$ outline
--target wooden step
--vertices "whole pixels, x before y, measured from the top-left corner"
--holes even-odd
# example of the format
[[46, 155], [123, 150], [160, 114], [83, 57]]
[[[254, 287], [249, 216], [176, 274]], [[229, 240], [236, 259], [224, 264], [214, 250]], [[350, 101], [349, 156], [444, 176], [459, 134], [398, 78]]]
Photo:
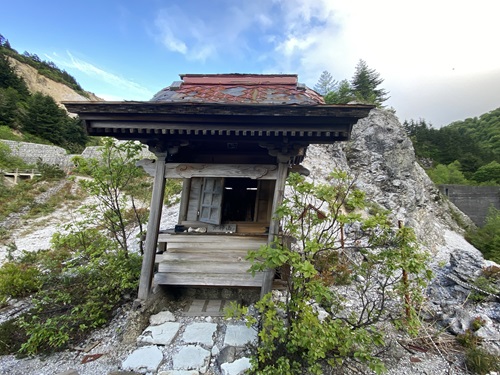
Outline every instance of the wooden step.
[[190, 250], [183, 251], [179, 251], [165, 252], [161, 254], [156, 254], [155, 263], [187, 261], [200, 261], [211, 262], [215, 261], [228, 263], [233, 262], [247, 262], [246, 259], [248, 252], [244, 250], [236, 251], [204, 251], [194, 252]]
[[154, 277], [154, 282], [159, 285], [171, 285], [194, 286], [215, 286], [238, 287], [261, 287], [263, 280], [263, 273], [257, 273], [254, 278], [250, 273], [226, 274], [221, 274], [213, 273], [209, 274], [197, 273], [173, 273], [157, 272]]
[[160, 235], [159, 240], [160, 248], [169, 252], [183, 252], [181, 253], [202, 251], [209, 252], [226, 252], [231, 253], [244, 251], [257, 250], [262, 246], [267, 244], [267, 238], [251, 236], [222, 236], [200, 235], [165, 235]]
[[179, 261], [175, 262], [163, 262], [158, 264], [158, 272], [179, 273], [206, 273], [204, 274], [213, 273], [227, 274], [236, 273], [246, 273], [249, 269], [251, 265], [249, 262], [229, 262], [225, 263], [219, 262], [197, 261]]

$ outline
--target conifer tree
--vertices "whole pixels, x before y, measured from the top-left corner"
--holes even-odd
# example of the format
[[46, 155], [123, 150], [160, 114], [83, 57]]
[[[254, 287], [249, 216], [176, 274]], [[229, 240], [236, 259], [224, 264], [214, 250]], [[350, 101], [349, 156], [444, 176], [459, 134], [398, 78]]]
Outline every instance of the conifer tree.
[[321, 95], [324, 96], [331, 92], [335, 90], [337, 83], [329, 72], [325, 70], [326, 71], [323, 71], [317, 83], [315, 84], [314, 89], [317, 92]]
[[370, 69], [364, 60], [359, 60], [359, 61], [356, 67], [354, 75], [351, 81], [352, 92], [357, 100], [364, 103], [374, 104], [381, 108], [383, 103], [388, 99], [388, 92], [384, 89], [378, 87], [384, 80], [381, 78], [379, 73], [374, 69]]
[[326, 104], [348, 104], [350, 101], [355, 100], [355, 96], [353, 95], [351, 87], [349, 81], [344, 79], [338, 83], [334, 90], [327, 93], [324, 97]]

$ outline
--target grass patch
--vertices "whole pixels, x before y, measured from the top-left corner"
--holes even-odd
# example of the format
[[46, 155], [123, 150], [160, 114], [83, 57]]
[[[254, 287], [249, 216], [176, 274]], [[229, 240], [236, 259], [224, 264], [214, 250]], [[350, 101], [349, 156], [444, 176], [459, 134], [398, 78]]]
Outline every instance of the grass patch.
[[11, 128], [7, 126], [3, 125], [1, 126], [0, 127], [0, 139], [14, 141], [23, 141], [23, 138], [17, 134], [15, 134]]
[[479, 347], [474, 348], [470, 349], [466, 352], [466, 358], [465, 362], [468, 370], [472, 371], [474, 374], [483, 375], [489, 374], [491, 372], [500, 371], [500, 357], [494, 355]]

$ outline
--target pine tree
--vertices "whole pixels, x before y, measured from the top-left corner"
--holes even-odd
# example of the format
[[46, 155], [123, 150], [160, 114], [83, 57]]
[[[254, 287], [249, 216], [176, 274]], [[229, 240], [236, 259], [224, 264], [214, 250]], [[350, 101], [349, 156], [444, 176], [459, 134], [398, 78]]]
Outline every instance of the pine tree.
[[352, 101], [355, 100], [355, 96], [353, 95], [350, 83], [346, 80], [341, 80], [337, 85], [334, 90], [327, 93], [324, 97], [326, 104], [347, 104]]
[[354, 75], [351, 81], [352, 92], [358, 101], [377, 105], [378, 107], [382, 107], [382, 103], [388, 99], [388, 92], [384, 89], [378, 87], [384, 80], [380, 78], [380, 74], [374, 69], [370, 69], [364, 60], [359, 60], [359, 61], [356, 67]]
[[323, 71], [317, 83], [315, 84], [314, 89], [317, 92], [321, 95], [324, 96], [331, 92], [335, 90], [337, 83], [329, 72], [325, 70], [326, 71]]

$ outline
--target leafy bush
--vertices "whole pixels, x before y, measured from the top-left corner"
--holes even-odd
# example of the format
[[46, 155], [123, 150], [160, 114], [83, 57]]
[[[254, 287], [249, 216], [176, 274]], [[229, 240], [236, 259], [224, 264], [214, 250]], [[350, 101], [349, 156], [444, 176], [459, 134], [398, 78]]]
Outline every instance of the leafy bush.
[[500, 264], [500, 211], [491, 206], [488, 213], [485, 225], [478, 229], [467, 233], [467, 240], [472, 243], [475, 247], [481, 251], [485, 258], [496, 262]]
[[[26, 339], [20, 346], [13, 342], [14, 338], [0, 336], [0, 342], [5, 342], [5, 348], [18, 348], [24, 355], [63, 349], [73, 342], [77, 342], [92, 330], [107, 323], [111, 317], [114, 310], [126, 300], [133, 297], [136, 291], [140, 274], [141, 258], [135, 254], [126, 254], [118, 248], [115, 242], [106, 237], [96, 229], [83, 226], [75, 226], [66, 234], [54, 234], [52, 249], [24, 255], [18, 262], [28, 269], [36, 269], [38, 273], [25, 275], [23, 281], [29, 285], [35, 285], [38, 289], [33, 295], [32, 300], [33, 308], [18, 320], [8, 324], [16, 324]], [[10, 279], [0, 273], [0, 283], [4, 284], [11, 283]], [[9, 329], [0, 324], [0, 333]], [[17, 273], [11, 277], [18, 277]]]
[[435, 184], [459, 184], [466, 185], [471, 184], [465, 177], [461, 170], [461, 165], [457, 160], [452, 163], [445, 165], [439, 164], [434, 168], [427, 170], [427, 173], [431, 179]]
[[[366, 366], [379, 374], [385, 368], [376, 355], [378, 347], [384, 346], [382, 322], [391, 321], [415, 334], [419, 327], [417, 312], [422, 301], [423, 289], [432, 275], [426, 267], [428, 256], [419, 250], [411, 228], [392, 229], [385, 215], [365, 217], [364, 209], [366, 205], [364, 194], [355, 188], [353, 181], [344, 172], [334, 172], [328, 184], [313, 185], [297, 174], [291, 174], [286, 185], [290, 193], [276, 212], [284, 235], [271, 245], [249, 253], [253, 273], [287, 266], [290, 270], [285, 298], [274, 298], [270, 293], [255, 304], [255, 313], [244, 307], [233, 307], [227, 314], [246, 318], [249, 324], [258, 328], [258, 343], [253, 351], [251, 374], [322, 374], [325, 366], [340, 367], [346, 364]], [[348, 310], [343, 302], [347, 293], [359, 297], [350, 301], [358, 305]]]
[[9, 297], [16, 298], [25, 297], [39, 290], [41, 286], [41, 272], [34, 266], [22, 263], [6, 262], [0, 268], [0, 297]]
[[[126, 208], [129, 198], [135, 211], [136, 209], [134, 194], [143, 193], [144, 189], [137, 189], [137, 185], [142, 183], [143, 171], [135, 165], [143, 146], [135, 142], [124, 142], [120, 143], [105, 137], [99, 158], [86, 159], [81, 157], [75, 157], [74, 161], [77, 165], [77, 171], [90, 175], [92, 179], [79, 181], [80, 183], [89, 194], [96, 197], [98, 202], [93, 208], [94, 212], [101, 216], [101, 222], [126, 254], [128, 253], [128, 246], [127, 241], [130, 234], [127, 227], [133, 223], [139, 225], [141, 233], [143, 223], [140, 215], [134, 215], [132, 221], [127, 221]], [[131, 194], [128, 198], [127, 191]]]
[[56, 180], [64, 178], [67, 174], [57, 165], [53, 165], [45, 163], [40, 159], [36, 162], [36, 167], [39, 172], [40, 172], [42, 179], [47, 180]]

